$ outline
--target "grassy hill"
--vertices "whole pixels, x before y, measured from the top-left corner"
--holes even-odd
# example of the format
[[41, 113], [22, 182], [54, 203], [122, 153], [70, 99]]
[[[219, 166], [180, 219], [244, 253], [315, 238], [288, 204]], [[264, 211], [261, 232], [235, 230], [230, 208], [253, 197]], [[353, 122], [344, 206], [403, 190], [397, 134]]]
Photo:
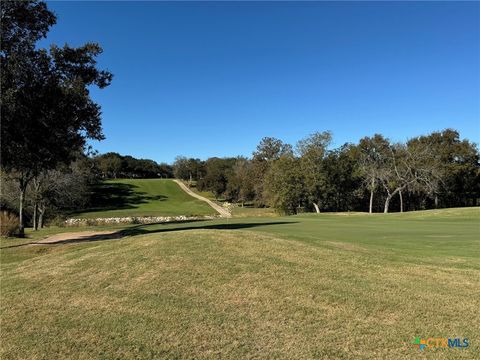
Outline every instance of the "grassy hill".
[[57, 357], [82, 359], [103, 358], [393, 358], [399, 359], [418, 358], [420, 351], [411, 344], [415, 337], [467, 337], [472, 345], [466, 349], [423, 350], [422, 358], [474, 358], [480, 349], [477, 339], [480, 326], [480, 212], [479, 208], [368, 216], [363, 214], [315, 214], [277, 218], [245, 218], [125, 227], [128, 236], [120, 239], [48, 246], [26, 246], [1, 250], [2, 297], [1, 308], [1, 358], [31, 358], [46, 359]]
[[208, 205], [204, 202], [194, 198], [182, 191], [178, 185], [172, 180], [158, 179], [120, 179], [106, 181], [94, 188], [94, 192], [93, 196], [94, 202], [92, 209], [81, 213], [73, 214], [75, 217], [86, 218], [124, 217], [131, 216], [169, 216], [186, 215], [190, 216], [207, 215], [213, 215], [217, 213]]

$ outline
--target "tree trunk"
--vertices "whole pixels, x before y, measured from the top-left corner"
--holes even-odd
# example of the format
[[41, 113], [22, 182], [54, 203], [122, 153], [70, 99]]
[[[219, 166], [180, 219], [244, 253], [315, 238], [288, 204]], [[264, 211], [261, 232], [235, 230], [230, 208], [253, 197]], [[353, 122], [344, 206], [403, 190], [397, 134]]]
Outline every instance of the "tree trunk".
[[438, 195], [436, 193], [434, 201], [435, 203], [435, 207], [437, 210], [438, 206], [438, 201], [439, 203], [438, 199]]
[[20, 184], [19, 209], [19, 237], [24, 237], [25, 233], [24, 232], [24, 221], [23, 210], [26, 187], [22, 181]]
[[373, 210], [373, 203], [374, 193], [373, 188], [370, 192], [369, 210], [369, 214], [372, 214]]
[[388, 213], [389, 208], [389, 204], [392, 197], [393, 196], [389, 194], [386, 199], [384, 207], [384, 213]]
[[41, 181], [39, 177], [37, 176], [32, 179], [34, 191], [33, 197], [34, 201], [33, 212], [33, 227], [36, 232], [38, 229], [38, 220], [37, 222], [38, 207], [40, 195], [40, 191]]
[[314, 208], [315, 206], [316, 213], [320, 213], [320, 211], [319, 207], [317, 203], [313, 202]]
[[369, 214], [372, 214], [373, 212], [373, 201], [374, 197], [375, 183], [375, 178], [372, 178], [371, 182], [370, 193], [369, 210]]
[[[397, 192], [401, 192], [404, 187], [400, 187], [396, 189], [391, 193], [387, 190], [387, 194], [388, 194], [386, 199], [384, 209], [384, 213], [388, 213], [390, 200], [395, 196]], [[403, 200], [402, 201], [403, 203]]]
[[399, 192], [400, 204], [400, 212], [403, 213], [403, 197], [401, 189]]
[[36, 232], [38, 229], [37, 216], [37, 212], [38, 206], [36, 202], [35, 203], [33, 209], [33, 227]]
[[40, 206], [39, 209], [38, 224], [39, 228], [43, 228], [43, 217], [45, 212], [45, 208], [44, 206]]

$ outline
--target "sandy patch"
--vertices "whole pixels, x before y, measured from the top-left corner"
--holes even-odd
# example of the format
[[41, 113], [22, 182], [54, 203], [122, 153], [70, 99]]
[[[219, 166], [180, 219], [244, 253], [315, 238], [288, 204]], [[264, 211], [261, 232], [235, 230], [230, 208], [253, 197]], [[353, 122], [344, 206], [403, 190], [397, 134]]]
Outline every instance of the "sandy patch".
[[80, 232], [70, 232], [62, 233], [50, 236], [41, 240], [30, 243], [33, 244], [48, 244], [67, 243], [72, 242], [91, 241], [111, 239], [117, 239], [123, 237], [122, 233], [118, 231], [84, 231]]

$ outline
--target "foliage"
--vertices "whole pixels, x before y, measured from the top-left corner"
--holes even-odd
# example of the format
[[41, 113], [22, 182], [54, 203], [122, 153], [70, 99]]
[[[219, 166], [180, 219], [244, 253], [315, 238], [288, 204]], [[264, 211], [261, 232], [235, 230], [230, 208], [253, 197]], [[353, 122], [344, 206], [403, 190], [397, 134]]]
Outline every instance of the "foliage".
[[[92, 160], [84, 156], [80, 156], [77, 160], [68, 166], [62, 166], [55, 170], [48, 170], [40, 172], [31, 180], [26, 189], [24, 202], [26, 223], [32, 226], [36, 229], [42, 227], [47, 221], [70, 212], [81, 209], [88, 205], [90, 200], [90, 185], [96, 181], [94, 173], [92, 169]], [[18, 213], [18, 205], [19, 191], [17, 181], [14, 176], [10, 176], [6, 173], [2, 178], [2, 188], [1, 199], [2, 209], [9, 209], [14, 212]]]
[[88, 43], [75, 49], [65, 44], [62, 48], [52, 44], [49, 50], [37, 47], [37, 42], [46, 36], [49, 29], [56, 21], [55, 15], [49, 10], [44, 2], [34, 1], [9, 1], [1, 4], [2, 40], [0, 49], [1, 71], [1, 114], [2, 122], [1, 131], [2, 145], [1, 149], [2, 169], [15, 175], [20, 190], [19, 203], [20, 235], [24, 233], [23, 208], [26, 189], [30, 181], [42, 171], [52, 170], [63, 164], [69, 164], [79, 152], [85, 149], [87, 139], [103, 140], [100, 106], [90, 98], [90, 87], [95, 86], [101, 89], [109, 85], [113, 75], [107, 71], [97, 69], [96, 59], [103, 49], [96, 43]]
[[305, 179], [301, 170], [300, 161], [292, 156], [282, 156], [275, 162], [271, 166], [266, 176], [265, 187], [265, 197], [269, 205], [287, 214], [295, 214], [304, 206], [306, 196]]
[[137, 159], [129, 155], [125, 156], [112, 152], [94, 156], [94, 163], [102, 179], [131, 178], [173, 178], [173, 167], [164, 163], [159, 164], [152, 160], [148, 159]]
[[372, 137], [365, 137], [360, 140], [357, 149], [358, 149], [357, 153], [358, 169], [359, 173], [363, 179], [363, 187], [368, 190], [370, 194], [369, 205], [369, 212], [372, 213], [373, 209], [374, 194], [378, 187], [380, 175], [386, 163], [389, 151], [390, 142], [380, 134], [376, 134]]
[[268, 162], [272, 161], [277, 160], [283, 156], [289, 155], [293, 154], [292, 146], [289, 144], [287, 144], [280, 140], [272, 137], [264, 137], [257, 146], [256, 150], [253, 153], [253, 159], [259, 161], [264, 161]]
[[230, 201], [237, 201], [243, 204], [254, 200], [255, 196], [255, 180], [253, 164], [247, 159], [243, 157], [239, 157], [236, 159], [231, 173], [227, 180], [227, 188], [224, 196]]
[[197, 181], [197, 189], [201, 191], [204, 190], [211, 190], [217, 199], [226, 192], [227, 188], [228, 179], [231, 178], [233, 171], [233, 167], [236, 160], [232, 158], [226, 158], [222, 159], [218, 158], [210, 158], [205, 162], [204, 167], [205, 174], [202, 178]]
[[328, 152], [322, 162], [322, 171], [324, 175], [324, 186], [321, 198], [322, 209], [329, 211], [353, 211], [363, 209], [359, 204], [362, 200], [362, 182], [356, 157], [357, 153], [356, 146], [349, 144], [345, 144], [339, 148]]
[[327, 131], [322, 133], [314, 133], [303, 139], [297, 143], [297, 150], [300, 160], [300, 170], [304, 178], [305, 188], [307, 194], [308, 202], [313, 204], [318, 213], [320, 207], [325, 207], [321, 204], [325, 198], [326, 187], [327, 185], [326, 173], [323, 169], [324, 159], [327, 153], [327, 147], [330, 145], [332, 137], [331, 133]]
[[451, 129], [446, 130], [429, 134], [411, 139], [408, 143], [411, 146], [428, 146], [430, 150], [429, 158], [437, 163], [437, 170], [441, 178], [430, 191], [425, 199], [431, 201], [433, 196], [435, 206], [439, 207], [467, 206], [474, 205], [480, 193], [480, 168], [479, 164], [480, 160], [479, 153], [476, 145], [466, 139], [461, 140], [458, 131]]
[[0, 235], [3, 236], [12, 236], [17, 235], [17, 234], [19, 230], [19, 217], [10, 212], [6, 211], [0, 211]]
[[[424, 209], [436, 207], [477, 205], [480, 199], [480, 173], [479, 154], [476, 145], [466, 140], [461, 140], [457, 130], [447, 129], [440, 132], [413, 138], [404, 143], [394, 143], [380, 134], [362, 138], [357, 144], [346, 144], [334, 149], [329, 149], [333, 135], [327, 131], [314, 133], [299, 141], [294, 153], [291, 146], [278, 139], [269, 137], [262, 139], [250, 159], [244, 157], [232, 158], [211, 158], [204, 161], [179, 157], [175, 160], [174, 169], [178, 177], [187, 180], [196, 179], [199, 190], [211, 191], [216, 197], [239, 203], [252, 202], [258, 207], [267, 206], [277, 207], [281, 212], [294, 213], [299, 210], [338, 211], [379, 211]], [[303, 188], [300, 192], [299, 183]]]
[[68, 219], [63, 215], [58, 215], [56, 216], [55, 216], [50, 220], [49, 225], [61, 228], [65, 227], [65, 221]]
[[173, 165], [173, 173], [176, 179], [188, 180], [189, 182], [196, 181], [200, 180], [204, 175], [204, 163], [199, 159], [195, 159], [191, 158], [189, 159], [183, 156], [177, 156]]
[[271, 165], [282, 156], [293, 155], [293, 149], [291, 145], [286, 143], [279, 139], [271, 137], [264, 137], [260, 141], [252, 155], [253, 170], [252, 174], [254, 179], [255, 202], [257, 206], [264, 206], [268, 203], [264, 193], [265, 191], [265, 178]]

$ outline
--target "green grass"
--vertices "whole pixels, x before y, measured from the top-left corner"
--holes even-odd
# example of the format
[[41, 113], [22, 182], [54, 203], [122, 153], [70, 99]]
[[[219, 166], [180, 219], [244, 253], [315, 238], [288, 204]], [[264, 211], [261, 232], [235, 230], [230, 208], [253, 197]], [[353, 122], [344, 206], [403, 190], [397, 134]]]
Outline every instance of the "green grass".
[[181, 215], [192, 216], [213, 215], [217, 213], [208, 205], [204, 202], [194, 198], [187, 194], [172, 180], [156, 179], [121, 179], [105, 181], [95, 188], [93, 198], [95, 202], [93, 208], [87, 211], [73, 215], [74, 217], [85, 218], [123, 217], [132, 216], [176, 216]]
[[[1, 249], [1, 358], [71, 358], [80, 359], [103, 358], [295, 358], [410, 359], [425, 358], [471, 359], [477, 357], [480, 349], [480, 212], [478, 208], [381, 215], [349, 214], [327, 214], [269, 218], [246, 218], [166, 224], [130, 226], [125, 230], [129, 236], [121, 239], [49, 246], [29, 246]], [[466, 349], [417, 350], [410, 343], [417, 337], [468, 337], [472, 345]]]
[[252, 206], [245, 206], [243, 207], [239, 206], [235, 206], [232, 210], [232, 215], [235, 217], [274, 217], [278, 216], [274, 209], [270, 208], [256, 208]]

